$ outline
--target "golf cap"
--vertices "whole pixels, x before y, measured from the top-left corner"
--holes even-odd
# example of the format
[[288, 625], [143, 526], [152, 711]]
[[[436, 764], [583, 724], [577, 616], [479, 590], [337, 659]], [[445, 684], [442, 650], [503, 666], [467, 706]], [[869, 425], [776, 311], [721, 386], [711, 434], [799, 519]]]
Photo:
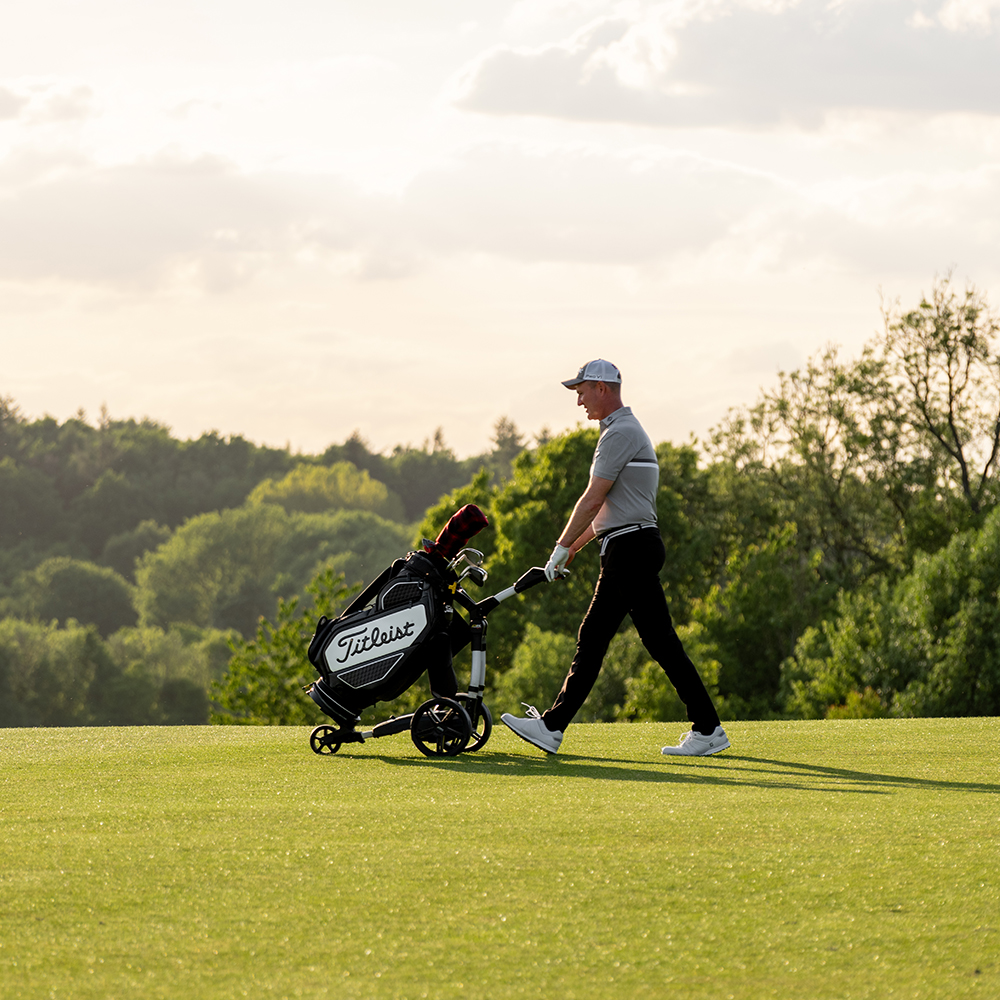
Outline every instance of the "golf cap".
[[597, 381], [621, 384], [621, 373], [615, 365], [605, 360], [598, 359], [588, 362], [582, 366], [575, 377], [561, 382], [565, 387], [572, 388], [585, 381]]

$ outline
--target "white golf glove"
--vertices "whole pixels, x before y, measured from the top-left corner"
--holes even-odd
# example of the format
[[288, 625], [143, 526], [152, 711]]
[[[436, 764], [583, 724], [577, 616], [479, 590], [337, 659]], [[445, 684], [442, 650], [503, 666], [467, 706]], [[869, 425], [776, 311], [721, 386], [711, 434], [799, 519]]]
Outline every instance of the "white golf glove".
[[548, 582], [554, 581], [565, 567], [570, 554], [570, 550], [560, 544], [556, 544], [544, 569], [545, 575]]

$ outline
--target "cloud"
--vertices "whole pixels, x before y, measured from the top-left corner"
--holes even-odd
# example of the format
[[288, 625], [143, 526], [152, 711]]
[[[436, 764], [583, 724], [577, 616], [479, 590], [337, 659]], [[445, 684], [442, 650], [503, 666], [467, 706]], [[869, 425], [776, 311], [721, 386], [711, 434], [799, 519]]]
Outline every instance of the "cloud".
[[54, 88], [42, 94], [32, 102], [31, 117], [32, 122], [43, 124], [81, 121], [94, 116], [94, 94], [89, 86], [77, 85], [64, 89]]
[[6, 87], [0, 87], [0, 121], [16, 119], [28, 102], [28, 98]]
[[295, 261], [312, 252], [330, 263], [335, 257], [343, 271], [357, 273], [400, 272], [399, 247], [391, 249], [396, 262], [370, 260], [379, 255], [384, 207], [337, 178], [245, 174], [219, 158], [184, 160], [164, 156], [132, 164], [104, 167], [69, 154], [61, 157], [28, 149], [0, 162], [0, 279], [30, 281], [50, 278], [110, 285], [160, 286], [178, 281], [220, 291], [250, 279], [277, 262]]
[[991, 32], [993, 11], [1000, 9], [1000, 0], [947, 0], [937, 13], [937, 21], [949, 31], [956, 32], [969, 31], [983, 33]]
[[86, 120], [95, 115], [94, 92], [89, 86], [77, 82], [61, 80], [20, 80], [11, 85], [0, 86], [0, 121], [18, 119], [29, 125], [61, 124]]
[[816, 127], [827, 111], [844, 108], [867, 108], [930, 112], [965, 111], [1000, 114], [1000, 35], [991, 31], [990, 11], [999, 0], [948, 0], [933, 19], [908, 0], [871, 0], [835, 5], [809, 0], [796, 4], [754, 4], [731, 0], [692, 0], [686, 3], [652, 5], [595, 18], [563, 40], [525, 49], [503, 45], [487, 50], [457, 76], [453, 103], [462, 109], [493, 114], [539, 115], [574, 120], [625, 122], [659, 126], [766, 126], [787, 122]]
[[804, 267], [838, 267], [884, 277], [909, 267], [925, 273], [951, 264], [1000, 267], [1000, 167], [988, 165], [941, 173], [899, 172], [876, 179], [840, 178], [834, 187], [803, 184], [720, 160], [648, 146], [613, 152], [582, 146], [529, 146], [512, 144], [477, 144], [418, 174], [399, 197], [366, 193], [340, 177], [245, 173], [218, 159], [179, 160], [166, 157], [106, 168], [72, 155], [21, 154], [0, 163], [0, 280], [30, 282], [51, 279], [120, 288], [190, 288], [221, 293], [248, 283], [281, 281], [281, 275], [316, 273], [335, 280], [395, 281], [454, 258], [491, 257], [529, 266], [540, 263], [625, 268], [669, 265], [673, 272], [736, 274], [791, 272]]
[[486, 252], [524, 261], [567, 261], [626, 265], [665, 259], [680, 253], [699, 253], [726, 234], [752, 211], [782, 199], [781, 185], [773, 178], [688, 154], [671, 154], [650, 148], [617, 156], [586, 149], [523, 150], [517, 147], [497, 145], [472, 148], [449, 168], [427, 170], [414, 180], [404, 199], [420, 241], [440, 253]]
[[224, 161], [208, 158], [185, 162], [166, 157], [108, 168], [74, 157], [23, 150], [0, 163], [0, 279], [29, 281], [49, 278], [114, 285], [164, 286], [177, 281], [223, 291], [277, 266], [322, 267], [342, 276], [386, 281], [411, 274], [428, 260], [460, 254], [491, 254], [522, 262], [551, 261], [631, 264], [700, 252], [740, 224], [749, 212], [782, 200], [781, 185], [771, 178], [686, 154], [665, 154], [653, 148], [617, 156], [586, 149], [523, 149], [515, 145], [480, 145], [418, 175], [400, 198], [366, 193], [338, 177], [243, 173]]

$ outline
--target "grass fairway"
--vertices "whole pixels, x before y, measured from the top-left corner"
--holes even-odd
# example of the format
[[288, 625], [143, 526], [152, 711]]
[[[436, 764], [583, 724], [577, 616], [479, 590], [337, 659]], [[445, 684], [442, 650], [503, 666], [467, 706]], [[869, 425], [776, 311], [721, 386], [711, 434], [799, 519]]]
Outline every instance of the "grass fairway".
[[309, 750], [306, 729], [231, 727], [0, 731], [0, 998], [17, 998], [421, 998], [716, 998], [999, 997], [1000, 993], [1000, 719], [730, 723], [733, 749], [711, 759], [666, 759], [658, 751], [683, 728], [665, 724], [573, 726], [558, 757], [542, 756], [499, 725], [485, 750], [445, 761], [423, 758], [403, 734], [320, 758]]

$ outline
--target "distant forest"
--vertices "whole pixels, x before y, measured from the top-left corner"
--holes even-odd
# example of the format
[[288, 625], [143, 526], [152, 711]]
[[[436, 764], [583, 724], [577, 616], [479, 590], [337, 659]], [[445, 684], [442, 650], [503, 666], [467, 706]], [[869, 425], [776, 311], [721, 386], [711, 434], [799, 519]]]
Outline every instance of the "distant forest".
[[[139, 703], [149, 719], [207, 718], [207, 687], [229, 660], [228, 638], [252, 635], [261, 616], [274, 615], [277, 599], [298, 594], [321, 567], [332, 566], [352, 583], [361, 582], [408, 549], [427, 507], [480, 472], [498, 483], [510, 474], [512, 461], [524, 447], [522, 436], [506, 417], [497, 421], [490, 451], [459, 460], [439, 432], [420, 447], [398, 445], [387, 454], [373, 452], [357, 431], [320, 455], [303, 455], [212, 432], [193, 440], [179, 440], [153, 420], [116, 420], [103, 413], [94, 425], [82, 413], [61, 423], [50, 416], [29, 421], [11, 398], [0, 398], [0, 725], [84, 722], [132, 716]], [[88, 670], [104, 677], [103, 692], [87, 681]], [[166, 701], [157, 693], [167, 683]]]

